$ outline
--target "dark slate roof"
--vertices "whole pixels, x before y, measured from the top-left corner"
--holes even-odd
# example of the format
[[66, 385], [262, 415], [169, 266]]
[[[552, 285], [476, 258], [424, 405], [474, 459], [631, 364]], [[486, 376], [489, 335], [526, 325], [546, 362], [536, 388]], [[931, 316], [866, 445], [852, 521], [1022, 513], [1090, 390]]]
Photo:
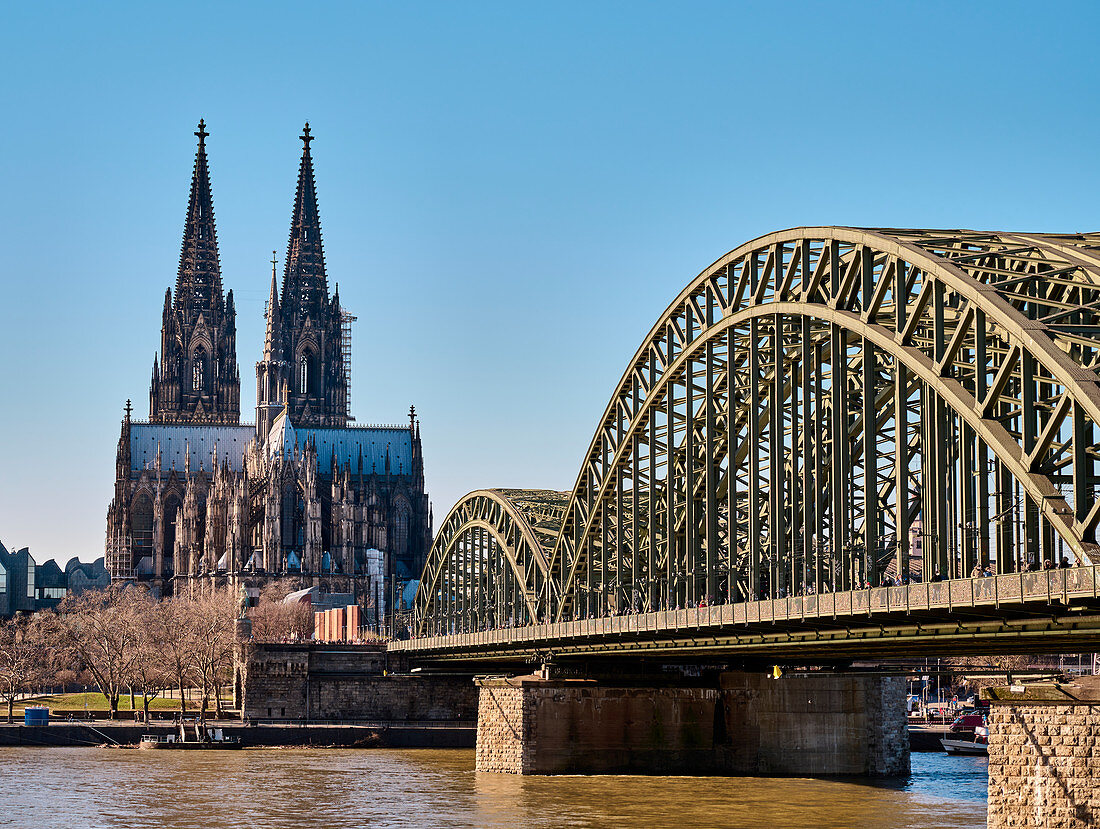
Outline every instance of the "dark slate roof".
[[197, 472], [201, 466], [208, 472], [212, 470], [213, 454], [216, 446], [219, 464], [228, 455], [230, 467], [235, 471], [241, 471], [246, 447], [255, 435], [255, 428], [249, 425], [222, 425], [154, 424], [133, 422], [131, 426], [130, 438], [131, 450], [131, 468], [135, 470], [154, 468], [159, 443], [162, 455], [162, 470], [167, 471], [173, 468], [179, 471], [184, 471], [187, 452], [190, 451], [191, 470]]
[[317, 450], [319, 471], [326, 472], [330, 471], [334, 453], [342, 468], [348, 462], [353, 473], [358, 471], [358, 458], [362, 452], [364, 474], [385, 474], [387, 451], [390, 459], [390, 474], [410, 474], [412, 469], [412, 435], [407, 427], [364, 427], [360, 428], [330, 428], [296, 429], [299, 445], [304, 445], [306, 438], [314, 440]]
[[[156, 424], [132, 422], [130, 437], [132, 470], [153, 469], [159, 444], [162, 455], [162, 469], [183, 471], [188, 450], [190, 454], [192, 472], [203, 468], [211, 472], [216, 446], [219, 465], [226, 456], [232, 470], [240, 472], [248, 445], [256, 434], [252, 425], [222, 425]], [[329, 473], [334, 453], [341, 467], [349, 463], [353, 472], [357, 474], [360, 454], [363, 460], [363, 474], [385, 474], [387, 452], [390, 460], [390, 474], [410, 474], [412, 469], [412, 433], [404, 426], [380, 426], [341, 428], [294, 428], [272, 428], [272, 437], [277, 435], [284, 440], [293, 432], [299, 452], [308, 439], [316, 444], [319, 472]], [[286, 426], [278, 420], [275, 426]]]

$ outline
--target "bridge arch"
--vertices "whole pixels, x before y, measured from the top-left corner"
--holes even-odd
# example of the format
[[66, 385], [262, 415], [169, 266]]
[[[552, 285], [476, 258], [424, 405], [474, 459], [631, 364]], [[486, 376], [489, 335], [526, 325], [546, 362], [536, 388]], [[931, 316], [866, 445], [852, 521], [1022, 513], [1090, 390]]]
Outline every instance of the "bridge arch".
[[1097, 425], [1100, 421], [1100, 237], [823, 227], [786, 230], [748, 242], [714, 263], [686, 287], [650, 331], [621, 378], [589, 447], [548, 557], [545, 593], [557, 620], [878, 584], [885, 574], [963, 576], [991, 554], [999, 572], [1067, 555], [1086, 563], [1097, 556]]
[[421, 634], [460, 633], [546, 621], [557, 605], [548, 579], [548, 556], [558, 529], [567, 494], [546, 490], [496, 490], [478, 490], [463, 497], [447, 515], [435, 536], [415, 600], [417, 630]]

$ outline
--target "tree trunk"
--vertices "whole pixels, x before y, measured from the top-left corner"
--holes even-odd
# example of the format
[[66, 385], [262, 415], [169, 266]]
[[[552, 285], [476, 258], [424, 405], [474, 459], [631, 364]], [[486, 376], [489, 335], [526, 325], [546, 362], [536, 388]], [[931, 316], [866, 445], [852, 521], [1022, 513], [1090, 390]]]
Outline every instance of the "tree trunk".
[[13, 722], [14, 714], [14, 695], [8, 697], [8, 722], [9, 724]]
[[118, 720], [118, 708], [120, 693], [116, 690], [112, 690], [108, 698], [109, 710], [109, 718], [113, 720]]
[[135, 698], [134, 689], [131, 684], [129, 687], [130, 705], [131, 711], [136, 710], [136, 705]]
[[178, 677], [178, 687], [180, 699], [181, 714], [186, 714], [186, 701], [184, 693], [183, 677], [181, 673]]
[[217, 719], [221, 719], [223, 715], [223, 711], [220, 690], [221, 692], [221, 686], [217, 684], [215, 686], [215, 715]]
[[150, 702], [150, 698], [147, 694], [143, 693], [143, 698], [144, 720], [147, 725], [150, 719], [150, 710], [149, 706]]

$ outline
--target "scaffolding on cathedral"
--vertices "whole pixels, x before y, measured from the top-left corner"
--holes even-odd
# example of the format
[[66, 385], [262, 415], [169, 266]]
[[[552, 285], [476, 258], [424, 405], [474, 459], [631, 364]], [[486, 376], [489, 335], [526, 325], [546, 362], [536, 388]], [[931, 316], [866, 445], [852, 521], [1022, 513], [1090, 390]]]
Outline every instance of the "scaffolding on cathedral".
[[129, 578], [133, 576], [131, 542], [129, 534], [117, 531], [110, 534], [107, 545], [106, 554], [107, 570], [115, 577]]
[[355, 421], [354, 417], [350, 415], [351, 409], [352, 375], [352, 346], [351, 342], [352, 330], [352, 325], [358, 318], [346, 310], [341, 310], [341, 351], [345, 375], [345, 394], [347, 417], [348, 421]]

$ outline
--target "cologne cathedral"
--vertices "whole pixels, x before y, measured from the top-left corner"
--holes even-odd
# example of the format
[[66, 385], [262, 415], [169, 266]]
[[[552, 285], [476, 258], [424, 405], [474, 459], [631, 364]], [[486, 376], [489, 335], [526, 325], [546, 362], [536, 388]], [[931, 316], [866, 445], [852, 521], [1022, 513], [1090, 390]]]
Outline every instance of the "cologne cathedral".
[[118, 445], [114, 496], [107, 511], [106, 558], [113, 579], [147, 581], [157, 595], [192, 592], [210, 584], [227, 584], [255, 595], [268, 580], [288, 577], [297, 588], [318, 587], [321, 593], [350, 593], [358, 603], [381, 612], [399, 598], [403, 585], [419, 577], [431, 538], [430, 509], [425, 491], [419, 424], [411, 407], [407, 426], [357, 428], [349, 415], [351, 315], [341, 306], [338, 289], [329, 294], [307, 122], [280, 292], [273, 261], [262, 354], [256, 365], [257, 401], [255, 426], [240, 423], [240, 390], [233, 291], [223, 292], [203, 121], [201, 122], [175, 291], [165, 291], [159, 354], [153, 359], [148, 421], [133, 420], [128, 400]]

